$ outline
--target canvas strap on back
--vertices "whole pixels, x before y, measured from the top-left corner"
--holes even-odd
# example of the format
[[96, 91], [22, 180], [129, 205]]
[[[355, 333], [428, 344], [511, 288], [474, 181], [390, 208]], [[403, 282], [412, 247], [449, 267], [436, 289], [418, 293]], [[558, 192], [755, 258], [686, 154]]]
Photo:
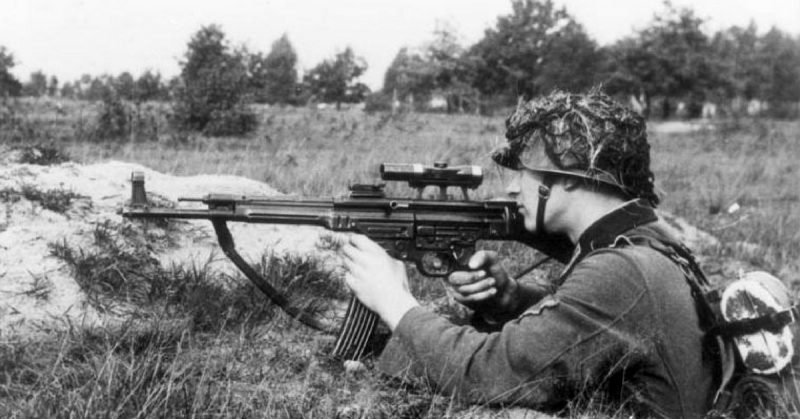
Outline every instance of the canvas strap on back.
[[707, 333], [721, 322], [721, 314], [713, 306], [709, 299], [710, 284], [705, 275], [699, 267], [689, 249], [684, 244], [643, 236], [634, 236], [629, 238], [635, 244], [644, 244], [664, 255], [678, 266], [682, 272], [690, 289], [697, 306], [702, 332]]
[[[681, 244], [667, 242], [661, 244], [670, 248], [674, 255], [668, 257], [683, 267], [684, 262], [688, 262], [688, 268], [683, 268], [685, 276], [688, 270], [700, 280], [699, 293], [703, 296], [704, 304], [709, 306], [712, 313], [713, 319], [711, 326], [705, 331], [707, 339], [718, 336], [726, 338], [751, 334], [760, 331], [778, 332], [786, 326], [795, 322], [800, 316], [800, 306], [795, 305], [781, 311], [762, 316], [734, 321], [725, 321], [720, 312], [713, 307], [719, 306], [720, 295], [718, 291], [710, 290], [708, 282], [688, 249]], [[692, 287], [693, 281], [687, 276], [687, 280]]]
[[[733, 337], [757, 333], [761, 331], [777, 332], [796, 321], [800, 315], [800, 306], [796, 305], [775, 313], [758, 317], [729, 322], [724, 319], [721, 312], [721, 293], [717, 290], [710, 290], [707, 280], [688, 249], [680, 243], [668, 242], [661, 242], [657, 239], [648, 239], [650, 246], [664, 254], [681, 266], [692, 291], [700, 317], [701, 327], [704, 333], [704, 347], [707, 354], [717, 357], [716, 372], [716, 382], [717, 390], [712, 403], [715, 412], [723, 412], [719, 417], [731, 417], [724, 412], [730, 412], [732, 406], [746, 407], [748, 412], [747, 417], [752, 413], [758, 412], [759, 406], [766, 408], [780, 408], [785, 403], [800, 403], [782, 399], [778, 402], [781, 395], [791, 397], [798, 392], [795, 387], [787, 382], [795, 383], [794, 379], [782, 376], [771, 379], [765, 376], [742, 373], [742, 361], [734, 344]], [[704, 318], [703, 312], [708, 312], [708, 317]], [[798, 409], [798, 404], [794, 404], [793, 409]]]
[[715, 369], [717, 391], [713, 401], [714, 405], [728, 402], [721, 400], [730, 396], [726, 390], [736, 371], [736, 355], [729, 339], [724, 339], [721, 335], [709, 333], [724, 323], [723, 318], [719, 310], [718, 295], [710, 289], [710, 284], [688, 248], [681, 243], [663, 240], [645, 236], [628, 237], [632, 243], [646, 245], [664, 255], [679, 267], [690, 289], [695, 305], [703, 337], [704, 356], [716, 358]]

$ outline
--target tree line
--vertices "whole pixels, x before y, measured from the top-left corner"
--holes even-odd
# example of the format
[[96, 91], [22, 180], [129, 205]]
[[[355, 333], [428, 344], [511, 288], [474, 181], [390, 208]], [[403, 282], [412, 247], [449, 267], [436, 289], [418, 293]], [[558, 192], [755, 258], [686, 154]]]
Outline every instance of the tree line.
[[[20, 82], [10, 71], [15, 65], [13, 54], [0, 45], [0, 96], [27, 97], [57, 96], [66, 98], [99, 101], [110, 95], [135, 102], [175, 99], [185, 87], [201, 80], [206, 84], [219, 84], [233, 96], [247, 96], [247, 101], [259, 103], [299, 105], [312, 100], [332, 103], [361, 102], [370, 91], [366, 85], [355, 80], [367, 69], [366, 61], [348, 48], [321, 62], [303, 75], [302, 80], [298, 80], [297, 54], [286, 34], [273, 42], [269, 53], [252, 52], [243, 47], [235, 47], [227, 40], [222, 28], [214, 24], [203, 27], [191, 37], [182, 61], [180, 75], [167, 79], [163, 78], [159, 72], [148, 70], [135, 77], [128, 71], [115, 76], [106, 74], [95, 76], [84, 74], [77, 80], [60, 83], [56, 76], [48, 76], [42, 71], [32, 72], [26, 82]], [[220, 90], [213, 95], [226, 96]]]
[[774, 116], [796, 116], [800, 93], [800, 39], [773, 27], [762, 36], [754, 22], [745, 27], [734, 26], [709, 35], [702, 29], [706, 21], [689, 8], [678, 8], [667, 2], [646, 26], [609, 46], [600, 46], [587, 33], [583, 26], [564, 8], [556, 7], [551, 0], [512, 0], [511, 14], [498, 17], [496, 24], [485, 31], [483, 38], [471, 46], [461, 46], [449, 28], [437, 28], [431, 42], [418, 48], [403, 48], [398, 52], [385, 76], [383, 90], [384, 97], [424, 106], [433, 96], [445, 99], [447, 110], [468, 111], [495, 104], [510, 106], [520, 97], [544, 94], [556, 89], [580, 92], [601, 84], [606, 92], [634, 100], [642, 113], [664, 117], [673, 116], [682, 102], [687, 117], [699, 117], [703, 103], [714, 102], [724, 111], [734, 113], [738, 104], [756, 99], [767, 104]]
[[215, 115], [242, 114], [246, 103], [301, 105], [311, 102], [350, 103], [366, 101], [369, 109], [383, 109], [399, 106], [428, 110], [435, 99], [449, 112], [491, 112], [494, 108], [511, 106], [518, 98], [544, 94], [555, 89], [582, 91], [601, 84], [606, 92], [634, 102], [645, 115], [669, 117], [680, 111], [692, 118], [700, 115], [704, 103], [715, 102], [723, 111], [735, 113], [742, 103], [755, 100], [765, 103], [774, 116], [796, 116], [800, 93], [800, 40], [774, 27], [762, 35], [754, 23], [744, 27], [734, 26], [709, 35], [702, 29], [706, 21], [689, 8], [678, 8], [667, 2], [646, 26], [610, 45], [600, 46], [565, 8], [555, 6], [551, 0], [511, 0], [511, 12], [500, 17], [474, 45], [462, 46], [454, 28], [438, 26], [431, 40], [422, 46], [400, 48], [385, 74], [382, 89], [374, 93], [358, 79], [368, 66], [350, 47], [323, 61], [300, 76], [297, 70], [297, 54], [286, 34], [276, 40], [266, 54], [231, 45], [218, 25], [203, 26], [190, 40], [181, 64], [181, 74], [166, 81], [156, 72], [148, 71], [136, 77], [126, 72], [116, 76], [83, 76], [80, 80], [62, 83], [40, 71], [32, 73], [28, 82], [20, 83], [9, 71], [14, 65], [13, 55], [0, 46], [0, 96], [34, 96], [53, 95], [98, 101], [110, 95], [130, 101], [175, 100], [178, 112], [195, 116], [185, 118], [187, 127], [204, 127]]
[[130, 72], [124, 72], [116, 76], [105, 74], [99, 76], [83, 75], [77, 80], [62, 82], [54, 75], [48, 77], [42, 70], [33, 71], [26, 82], [22, 83], [9, 72], [16, 64], [13, 55], [4, 47], [0, 45], [0, 97], [41, 97], [46, 96], [95, 101], [101, 100], [107, 95], [112, 93], [123, 99], [134, 101], [167, 100], [170, 96], [170, 92], [176, 80], [164, 80], [160, 74], [151, 70], [145, 71], [136, 78]]

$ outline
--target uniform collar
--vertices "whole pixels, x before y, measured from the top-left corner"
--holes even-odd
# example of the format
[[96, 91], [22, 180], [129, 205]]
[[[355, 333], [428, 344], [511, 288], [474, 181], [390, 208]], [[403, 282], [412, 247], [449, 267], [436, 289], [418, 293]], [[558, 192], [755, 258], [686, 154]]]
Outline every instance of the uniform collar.
[[588, 254], [594, 250], [611, 246], [619, 236], [628, 231], [638, 227], [658, 220], [655, 210], [642, 200], [637, 199], [627, 202], [618, 208], [613, 210], [596, 221], [585, 230], [579, 239], [572, 258], [565, 268], [564, 274], [568, 273], [574, 265]]
[[585, 230], [578, 240], [578, 244], [582, 253], [588, 253], [596, 249], [610, 246], [620, 234], [645, 224], [657, 221], [657, 217], [653, 208], [645, 204], [640, 200], [632, 200], [605, 215], [596, 221]]

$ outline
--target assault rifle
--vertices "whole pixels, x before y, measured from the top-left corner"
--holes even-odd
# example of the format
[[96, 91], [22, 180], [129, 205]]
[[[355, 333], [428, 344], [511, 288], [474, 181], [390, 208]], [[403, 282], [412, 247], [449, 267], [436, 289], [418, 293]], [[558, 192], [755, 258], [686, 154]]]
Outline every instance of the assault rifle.
[[[384, 191], [385, 183], [352, 185], [348, 196], [316, 200], [306, 200], [211, 193], [201, 198], [180, 198], [179, 201], [202, 202], [206, 209], [177, 209], [150, 207], [146, 196], [143, 172], [132, 172], [132, 193], [130, 205], [123, 209], [123, 217], [142, 219], [206, 219], [211, 221], [223, 252], [268, 298], [295, 319], [315, 329], [332, 332], [329, 327], [294, 305], [280, 292], [243, 259], [236, 249], [226, 222], [237, 222], [320, 226], [332, 231], [361, 233], [377, 242], [394, 258], [415, 263], [421, 274], [432, 277], [445, 277], [455, 270], [464, 269], [479, 240], [514, 240], [526, 243], [563, 261], [572, 250], [569, 242], [557, 237], [536, 237], [526, 232], [515, 201], [474, 201], [469, 199], [468, 189], [475, 189], [482, 183], [483, 173], [479, 166], [450, 166], [439, 161], [435, 165], [385, 163], [379, 166], [382, 180], [406, 182], [418, 191], [415, 198], [387, 197]], [[377, 316], [352, 296], [332, 354], [339, 359], [360, 359], [377, 325]], [[423, 190], [430, 186], [439, 187], [437, 199], [423, 199]], [[462, 200], [450, 200], [446, 190], [450, 187], [461, 188]]]

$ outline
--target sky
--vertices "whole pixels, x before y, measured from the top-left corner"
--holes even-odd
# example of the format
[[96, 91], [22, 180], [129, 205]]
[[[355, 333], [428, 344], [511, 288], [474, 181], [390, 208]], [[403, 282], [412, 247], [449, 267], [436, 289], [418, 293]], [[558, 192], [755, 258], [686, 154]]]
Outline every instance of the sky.
[[[149, 69], [160, 72], [166, 79], [179, 73], [179, 64], [191, 36], [204, 25], [219, 24], [232, 44], [245, 46], [251, 51], [268, 52], [273, 41], [285, 33], [298, 52], [300, 74], [349, 46], [367, 61], [369, 68], [361, 80], [374, 89], [380, 88], [385, 70], [402, 46], [414, 47], [429, 41], [436, 26], [444, 22], [456, 30], [465, 46], [481, 39], [485, 29], [494, 26], [498, 16], [510, 13], [510, 0], [229, 0], [225, 1], [185, 0], [0, 0], [0, 44], [13, 54], [17, 64], [12, 72], [24, 82], [32, 71], [40, 70], [63, 81], [77, 80], [82, 74], [118, 74], [127, 71], [136, 76]], [[800, 0], [672, 0], [675, 6], [690, 6], [701, 17], [707, 19], [706, 29], [709, 33], [734, 25], [746, 26], [752, 19], [762, 33], [775, 26], [795, 36], [800, 36]], [[664, 10], [663, 0], [554, 0], [555, 4], [564, 6], [599, 44], [609, 44], [646, 26], [657, 12]]]

